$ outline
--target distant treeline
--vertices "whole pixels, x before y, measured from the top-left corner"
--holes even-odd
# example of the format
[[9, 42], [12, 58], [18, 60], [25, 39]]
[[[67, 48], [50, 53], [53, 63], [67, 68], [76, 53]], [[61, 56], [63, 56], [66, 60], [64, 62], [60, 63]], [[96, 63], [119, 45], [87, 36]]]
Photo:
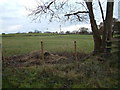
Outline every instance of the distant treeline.
[[80, 30], [67, 31], [63, 31], [57, 32], [59, 31], [53, 32], [49, 31], [43, 32], [38, 30], [26, 32], [20, 33], [22, 32], [12, 33], [10, 34], [2, 33], [3, 36], [7, 36], [5, 35], [9, 36], [8, 35], [10, 36], [21, 35], [33, 36], [46, 35], [54, 35], [61, 34], [59, 35], [73, 34], [82, 34], [87, 35], [88, 34], [92, 34], [92, 32], [90, 32], [89, 33], [88, 28], [82, 27], [80, 28], [78, 29]]
[[18, 33], [8, 34], [2, 33], [2, 37], [17, 37], [21, 36], [19, 37], [24, 36], [47, 36], [56, 35], [58, 34], [48, 33]]

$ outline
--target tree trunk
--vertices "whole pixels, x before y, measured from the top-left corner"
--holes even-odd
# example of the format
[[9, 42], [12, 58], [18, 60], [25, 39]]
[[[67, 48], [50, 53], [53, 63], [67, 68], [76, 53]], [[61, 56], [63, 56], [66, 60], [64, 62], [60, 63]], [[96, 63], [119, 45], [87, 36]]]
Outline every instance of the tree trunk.
[[[104, 29], [102, 39], [102, 51], [105, 51], [106, 45], [106, 41], [109, 40], [111, 41], [112, 33], [112, 26], [113, 20], [112, 22], [113, 18], [113, 8], [114, 2], [109, 2], [109, 0], [107, 2], [107, 6], [106, 10], [107, 8], [106, 14], [106, 18], [104, 24]], [[113, 1], [114, 1], [115, 0], [113, 0]]]
[[93, 34], [94, 44], [94, 53], [96, 54], [101, 52], [101, 39], [100, 34], [98, 30], [97, 24], [94, 17], [93, 9], [92, 5], [92, 1], [90, 2], [86, 2], [87, 7], [89, 11], [89, 14], [91, 26]]
[[106, 18], [108, 29], [108, 33], [107, 40], [110, 40], [111, 42], [112, 34], [112, 29], [113, 17], [113, 10], [114, 2], [108, 2], [107, 13], [106, 14]]

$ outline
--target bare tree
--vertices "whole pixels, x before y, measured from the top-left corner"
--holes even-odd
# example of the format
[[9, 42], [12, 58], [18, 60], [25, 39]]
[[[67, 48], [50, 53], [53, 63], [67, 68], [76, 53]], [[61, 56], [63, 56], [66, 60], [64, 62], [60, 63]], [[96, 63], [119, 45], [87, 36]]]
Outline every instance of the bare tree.
[[[103, 23], [103, 25], [104, 29], [103, 27], [103, 34], [101, 35], [98, 29], [97, 22], [96, 24], [95, 16], [93, 10], [93, 0], [84, 0], [84, 2], [83, 2], [76, 0], [51, 0], [48, 2], [42, 2], [42, 0], [34, 10], [30, 10], [32, 11], [30, 15], [35, 16], [35, 19], [37, 19], [43, 16], [47, 16], [50, 20], [51, 21], [53, 19], [59, 19], [64, 18], [62, 17], [67, 17], [67, 21], [68, 20], [74, 21], [73, 20], [82, 22], [83, 21], [87, 19], [88, 18], [87, 15], [89, 15], [89, 17], [91, 25], [93, 35], [94, 43], [94, 52], [95, 54], [100, 53], [105, 51], [106, 43], [107, 39], [110, 40], [111, 40], [111, 35], [113, 14], [113, 10], [114, 0], [110, 0], [112, 1], [110, 3], [109, 0], [107, 0], [106, 16], [104, 20], [104, 13], [102, 9], [102, 6], [100, 0], [98, 0], [98, 3], [100, 7], [102, 17], [104, 25]], [[66, 20], [65, 18], [63, 19]]]

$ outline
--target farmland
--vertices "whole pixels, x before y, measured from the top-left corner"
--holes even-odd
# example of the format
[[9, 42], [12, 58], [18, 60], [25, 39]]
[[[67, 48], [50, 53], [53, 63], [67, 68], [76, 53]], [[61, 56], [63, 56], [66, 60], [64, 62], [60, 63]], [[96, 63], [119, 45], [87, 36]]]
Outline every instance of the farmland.
[[[93, 44], [92, 35], [61, 35], [51, 34], [53, 35], [48, 34], [32, 35], [34, 34], [28, 35], [18, 34], [10, 35], [12, 34], [8, 35], [3, 35], [2, 39], [3, 57], [2, 80], [2, 87], [5, 88], [117, 88], [119, 87], [118, 72], [118, 58], [114, 55], [110, 57], [110, 55], [107, 59], [99, 56], [90, 56], [90, 52], [92, 52], [93, 48]], [[40, 55], [40, 51], [41, 41], [43, 41], [45, 51], [50, 52], [49, 58], [45, 58], [43, 63]], [[77, 43], [77, 51], [78, 57], [77, 61], [72, 57], [74, 52], [74, 41], [78, 42]], [[51, 53], [56, 53], [54, 54], [56, 55], [52, 54]], [[58, 54], [61, 53], [61, 55]]]
[[38, 36], [33, 36], [17, 35], [19, 36], [12, 35], [15, 37], [10, 37], [10, 34], [9, 37], [4, 37], [2, 38], [3, 52], [3, 56], [10, 56], [24, 54], [31, 52], [31, 51], [40, 50], [40, 42], [43, 41], [44, 43], [44, 48], [46, 51], [53, 52], [73, 52], [74, 47], [74, 43], [72, 42], [76, 41], [77, 43], [77, 51], [79, 52], [83, 52], [88, 53], [92, 51], [93, 49], [93, 43], [92, 36], [90, 35], [48, 35], [50, 34], [46, 35], [42, 34], [44, 35]]

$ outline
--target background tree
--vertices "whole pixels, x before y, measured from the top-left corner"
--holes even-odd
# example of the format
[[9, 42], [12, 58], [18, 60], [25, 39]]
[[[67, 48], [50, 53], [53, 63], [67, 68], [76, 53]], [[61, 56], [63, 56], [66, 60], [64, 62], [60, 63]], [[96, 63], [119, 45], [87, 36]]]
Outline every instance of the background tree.
[[81, 27], [80, 29], [79, 27], [79, 32], [80, 30], [79, 34], [89, 34], [88, 30], [89, 29], [85, 27]]
[[67, 31], [64, 33], [69, 34], [70, 34], [70, 31]]
[[34, 33], [42, 33], [42, 32], [38, 30], [34, 30]]
[[[100, 53], [105, 51], [106, 43], [107, 40], [111, 40], [112, 21], [113, 15], [113, 10], [114, 0], [107, 0], [106, 17], [104, 15], [104, 14], [101, 3], [99, 0], [98, 1], [100, 7], [102, 19], [103, 19], [103, 24], [104, 22], [103, 27], [104, 27], [102, 37], [98, 29], [97, 23], [95, 19], [95, 16], [93, 10], [93, 0], [84, 0], [84, 2], [83, 2], [76, 0], [49, 0], [51, 1], [42, 2], [42, 1], [38, 3], [38, 6], [33, 10], [31, 10], [31, 14], [29, 14], [36, 17], [33, 19], [37, 19], [41, 20], [39, 19], [43, 17], [48, 17], [49, 19], [49, 21], [56, 20], [63, 20], [62, 18], [65, 17], [64, 19], [64, 21], [68, 20], [73, 21], [77, 21], [81, 22], [87, 19], [88, 18], [87, 14], [89, 14], [89, 18], [90, 20], [91, 26], [94, 42], [94, 52], [95, 54]], [[105, 18], [104, 20], [104, 16]]]

